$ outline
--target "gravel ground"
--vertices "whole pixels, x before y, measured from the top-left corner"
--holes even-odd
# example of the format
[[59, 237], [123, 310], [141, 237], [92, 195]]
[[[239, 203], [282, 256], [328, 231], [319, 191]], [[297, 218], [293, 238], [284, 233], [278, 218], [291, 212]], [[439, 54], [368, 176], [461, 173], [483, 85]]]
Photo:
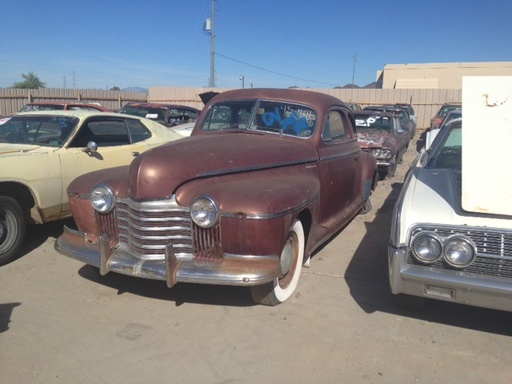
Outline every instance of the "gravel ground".
[[489, 383], [510, 383], [512, 379], [511, 335], [512, 313], [461, 306], [442, 302], [432, 302], [424, 311], [412, 312], [397, 309], [393, 306], [387, 280], [387, 245], [392, 208], [401, 187], [405, 173], [416, 156], [415, 145], [411, 145], [394, 178], [381, 181], [373, 197], [373, 212], [357, 217], [314, 256], [309, 269], [304, 269], [296, 295], [279, 307], [254, 306], [247, 289], [184, 284], [168, 289], [163, 282], [143, 280], [111, 274], [101, 278], [94, 269], [55, 253], [53, 243], [62, 230], [62, 222], [31, 229], [26, 254], [18, 260], [0, 268], [0, 370], [3, 383], [265, 383]]

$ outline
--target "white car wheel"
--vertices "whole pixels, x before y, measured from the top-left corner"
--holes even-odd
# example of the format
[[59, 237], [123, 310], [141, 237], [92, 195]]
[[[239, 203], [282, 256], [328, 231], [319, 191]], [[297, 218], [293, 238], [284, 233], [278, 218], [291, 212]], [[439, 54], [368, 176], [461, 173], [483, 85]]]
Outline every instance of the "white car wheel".
[[6, 264], [12, 261], [18, 257], [24, 241], [26, 228], [25, 216], [21, 207], [17, 201], [10, 197], [4, 196], [0, 196], [0, 265]]
[[298, 219], [293, 224], [289, 232], [281, 254], [281, 258], [290, 267], [282, 275], [267, 284], [251, 287], [251, 292], [253, 300], [260, 304], [274, 306], [287, 300], [294, 292], [297, 288], [303, 262], [305, 241], [303, 228], [301, 223]]

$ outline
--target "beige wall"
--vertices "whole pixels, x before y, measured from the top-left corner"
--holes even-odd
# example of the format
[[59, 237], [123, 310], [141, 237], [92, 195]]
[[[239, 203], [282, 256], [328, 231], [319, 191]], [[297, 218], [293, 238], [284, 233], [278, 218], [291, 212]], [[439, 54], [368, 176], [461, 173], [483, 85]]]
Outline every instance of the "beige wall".
[[416, 89], [420, 88], [441, 89], [462, 89], [462, 76], [512, 76], [512, 62], [476, 62], [474, 63], [439, 63], [417, 64], [393, 64], [385, 65], [382, 74], [382, 88], [387, 89], [412, 88]]

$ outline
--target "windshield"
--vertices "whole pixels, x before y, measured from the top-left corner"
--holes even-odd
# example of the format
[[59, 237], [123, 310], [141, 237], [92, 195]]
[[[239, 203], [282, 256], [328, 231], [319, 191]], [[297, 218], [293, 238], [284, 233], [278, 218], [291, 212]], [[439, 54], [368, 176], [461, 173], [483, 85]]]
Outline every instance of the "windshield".
[[[133, 106], [127, 105], [118, 112], [146, 118], [157, 121], [162, 124], [178, 125], [184, 123], [194, 121], [197, 117], [197, 112], [193, 110], [177, 108], [158, 107], [140, 106]], [[169, 121], [166, 121], [166, 117], [167, 109], [169, 112]]]
[[432, 153], [427, 166], [431, 168], [442, 168], [461, 169], [462, 163], [462, 130], [461, 121], [457, 120], [448, 125], [443, 129], [446, 129], [445, 133], [435, 141], [432, 146]]
[[0, 142], [15, 144], [31, 144], [56, 147], [61, 147], [78, 123], [78, 118], [66, 116], [15, 116], [0, 126]]
[[143, 107], [137, 106], [125, 106], [118, 112], [122, 113], [142, 117], [154, 120], [160, 123], [165, 124], [166, 112], [166, 108]]
[[356, 115], [355, 120], [358, 131], [364, 130], [375, 129], [380, 129], [388, 131], [392, 131], [392, 123], [391, 119], [387, 116], [360, 116]]
[[216, 104], [209, 109], [206, 117], [201, 127], [202, 130], [210, 131], [229, 130], [245, 130], [267, 132], [307, 138], [312, 136], [316, 126], [317, 116], [315, 111], [311, 108], [300, 105], [283, 102], [249, 100], [247, 101], [233, 101]]

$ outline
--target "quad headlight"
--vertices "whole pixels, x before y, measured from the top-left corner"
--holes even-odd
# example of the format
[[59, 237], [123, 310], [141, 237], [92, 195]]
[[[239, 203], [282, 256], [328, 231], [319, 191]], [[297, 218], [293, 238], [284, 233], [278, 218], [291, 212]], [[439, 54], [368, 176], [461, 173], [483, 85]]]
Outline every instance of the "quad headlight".
[[411, 242], [411, 247], [413, 255], [420, 261], [424, 263], [431, 264], [442, 258], [451, 266], [457, 268], [464, 268], [469, 266], [476, 258], [476, 246], [469, 238], [458, 234], [446, 237], [441, 237], [433, 232], [421, 232], [414, 237]]
[[448, 238], [445, 243], [444, 248], [444, 257], [448, 264], [454, 267], [460, 268], [465, 267], [472, 263], [476, 256], [475, 245], [468, 239], [459, 235], [455, 235]]
[[412, 251], [416, 258], [423, 262], [428, 263], [433, 263], [441, 257], [442, 253], [442, 245], [440, 240], [434, 233], [427, 232], [421, 233], [415, 236], [412, 242]]
[[196, 225], [203, 228], [207, 228], [211, 227], [216, 224], [219, 214], [219, 210], [217, 205], [214, 200], [208, 197], [198, 197], [192, 204], [190, 208], [190, 212], [191, 218]]
[[390, 150], [386, 149], [374, 149], [373, 148], [372, 153], [376, 158], [381, 159], [390, 159], [392, 156], [392, 154]]
[[115, 198], [114, 193], [111, 188], [103, 184], [97, 184], [92, 190], [90, 194], [90, 200], [92, 205], [95, 210], [101, 213], [108, 213], [114, 208], [115, 204]]

